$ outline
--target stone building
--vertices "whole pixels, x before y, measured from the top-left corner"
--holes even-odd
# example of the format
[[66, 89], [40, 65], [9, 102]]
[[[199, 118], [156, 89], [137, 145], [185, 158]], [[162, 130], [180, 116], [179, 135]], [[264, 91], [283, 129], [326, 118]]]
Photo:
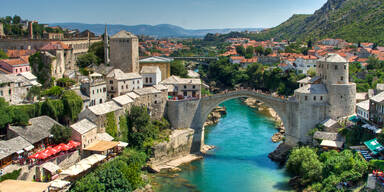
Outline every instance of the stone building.
[[166, 91], [168, 89], [164, 89], [160, 90], [154, 87], [145, 87], [147, 88], [138, 89], [133, 92], [139, 96], [134, 101], [134, 105], [139, 106], [146, 107], [149, 112], [152, 118], [156, 119], [160, 119], [163, 117], [165, 110], [166, 103], [168, 98], [168, 95]]
[[143, 66], [141, 69], [140, 73], [143, 78], [143, 85], [146, 86], [150, 86], [157, 85], [161, 80], [161, 72], [158, 66]]
[[143, 81], [142, 76], [141, 76], [137, 73], [126, 73], [119, 69], [113, 69], [106, 77], [107, 85], [108, 97], [111, 98], [120, 96], [134, 90], [143, 88]]
[[199, 98], [201, 95], [201, 87], [202, 83], [200, 79], [182, 78], [181, 78], [177, 76], [172, 76], [159, 83], [169, 88], [168, 89], [168, 95], [170, 96], [182, 98], [189, 97], [195, 98]]
[[131, 72], [135, 72], [138, 73], [139, 71], [139, 51], [138, 40], [137, 36], [136, 36], [131, 33], [124, 30], [122, 30], [110, 38], [110, 61], [111, 65], [115, 68], [120, 69], [127, 73]]
[[121, 107], [122, 107], [125, 112], [128, 111], [130, 111], [131, 107], [132, 106], [134, 101], [133, 100], [132, 98], [127, 95], [121, 95], [123, 96], [116, 97], [111, 100], [113, 101], [119, 105]]
[[[42, 52], [43, 61], [45, 65], [51, 66], [50, 73], [51, 71], [51, 76], [57, 79], [62, 78], [67, 70], [74, 70], [75, 68], [75, 63], [72, 59], [72, 57], [73, 51], [71, 47], [59, 41], [54, 41], [56, 42], [51, 42], [40, 48], [41, 54]], [[33, 66], [36, 67], [38, 66]]]
[[369, 104], [369, 121], [380, 127], [384, 126], [383, 125], [384, 119], [384, 92], [382, 92], [378, 94], [371, 98], [370, 97]]
[[18, 76], [14, 74], [10, 74], [4, 75], [6, 74], [0, 74], [0, 97], [4, 97], [5, 101], [10, 103], [11, 104], [21, 104], [25, 99], [27, 95], [29, 90], [33, 85], [32, 83], [25, 78], [21, 76]]
[[89, 106], [88, 107], [96, 105], [103, 103], [107, 101], [107, 87], [106, 83], [101, 74], [94, 73], [88, 76], [90, 77], [86, 80], [81, 82], [80, 89], [81, 93], [89, 98], [89, 102], [84, 102], [85, 107]]
[[83, 119], [81, 120], [70, 126], [70, 127], [72, 131], [71, 139], [77, 141], [81, 143], [80, 148], [80, 150], [82, 150], [92, 144], [98, 141], [97, 132], [97, 125], [93, 123], [87, 119]]
[[104, 103], [90, 107], [89, 107], [82, 111], [79, 115], [79, 119], [81, 120], [86, 118], [97, 125], [97, 132], [100, 133], [105, 133], [105, 129], [107, 121], [107, 116], [109, 113], [113, 113], [116, 121], [116, 124], [119, 125], [119, 117], [124, 114], [124, 112], [123, 108], [113, 101], [109, 101]]
[[369, 112], [370, 106], [369, 108], [370, 104], [370, 100], [366, 100], [361, 102], [360, 102], [356, 104], [356, 113], [359, 118], [365, 120], [365, 121], [369, 121], [369, 116], [370, 118]]
[[166, 79], [170, 77], [171, 71], [170, 67], [172, 60], [172, 59], [161, 57], [149, 57], [147, 58], [142, 59], [139, 61], [140, 65], [140, 71], [143, 67], [148, 66], [158, 66], [161, 72], [161, 81]]

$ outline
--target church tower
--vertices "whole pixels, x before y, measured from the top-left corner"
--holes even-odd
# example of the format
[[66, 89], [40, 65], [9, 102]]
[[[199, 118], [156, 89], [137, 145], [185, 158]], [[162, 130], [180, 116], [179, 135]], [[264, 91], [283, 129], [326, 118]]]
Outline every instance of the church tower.
[[109, 38], [107, 30], [107, 25], [105, 25], [104, 41], [104, 64], [109, 64], [110, 60], [109, 55]]

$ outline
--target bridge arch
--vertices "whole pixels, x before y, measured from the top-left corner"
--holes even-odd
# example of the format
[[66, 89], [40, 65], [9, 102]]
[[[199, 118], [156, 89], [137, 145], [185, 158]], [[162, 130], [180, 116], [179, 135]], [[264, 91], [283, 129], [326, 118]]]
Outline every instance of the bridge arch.
[[203, 126], [212, 110], [220, 104], [228, 100], [245, 97], [248, 98], [250, 97], [255, 98], [275, 110], [278, 115], [282, 121], [285, 127], [287, 133], [289, 133], [291, 126], [290, 118], [291, 112], [290, 114], [289, 100], [281, 98], [255, 91], [243, 90], [239, 91], [235, 91], [201, 98], [198, 110], [198, 114], [196, 114], [193, 120], [192, 125], [195, 130], [197, 137], [201, 142], [197, 144], [200, 145], [194, 147], [195, 149], [200, 148], [204, 145], [204, 130]]

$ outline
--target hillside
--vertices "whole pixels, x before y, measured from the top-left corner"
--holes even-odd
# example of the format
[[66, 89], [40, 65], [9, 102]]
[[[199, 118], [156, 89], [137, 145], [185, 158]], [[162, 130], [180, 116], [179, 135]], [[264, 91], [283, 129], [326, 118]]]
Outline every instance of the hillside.
[[[232, 31], [239, 31], [239, 32], [247, 30], [250, 31], [258, 31], [262, 29], [258, 28], [238, 28], [216, 29], [200, 29], [196, 30], [186, 29], [178, 26], [167, 24], [163, 24], [159, 25], [136, 25], [132, 26], [122, 25], [108, 25], [108, 34], [115, 34], [121, 30], [125, 30], [133, 33], [137, 35], [146, 35], [158, 37], [202, 37], [209, 33], [228, 33]], [[82, 31], [87, 29], [99, 35], [104, 33], [105, 25], [101, 24], [95, 24], [73, 23], [53, 23], [49, 26], [60, 26], [64, 28], [77, 29]]]
[[268, 39], [272, 37], [281, 40], [281, 39], [296, 40], [332, 38], [341, 38], [353, 42], [376, 42], [383, 45], [384, 43], [384, 0], [328, 0], [328, 2], [321, 8], [311, 15], [295, 15], [285, 22], [276, 27], [263, 32], [253, 37], [260, 40]]

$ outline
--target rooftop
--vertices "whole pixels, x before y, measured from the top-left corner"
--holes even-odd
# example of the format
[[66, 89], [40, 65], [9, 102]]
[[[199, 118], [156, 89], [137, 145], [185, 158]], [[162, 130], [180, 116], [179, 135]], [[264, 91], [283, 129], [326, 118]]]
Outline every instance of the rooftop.
[[379, 103], [384, 101], [384, 92], [382, 92], [372, 97], [371, 100], [376, 101], [374, 102], [379, 102]]
[[156, 84], [158, 85], [153, 85], [153, 88], [154, 86], [157, 90], [161, 91], [169, 89], [165, 86], [161, 84]]
[[70, 127], [78, 132], [78, 133], [83, 134], [95, 128], [97, 128], [97, 125], [87, 119], [83, 119], [79, 121], [74, 124], [73, 123]]
[[100, 141], [96, 143], [84, 149], [84, 150], [93, 151], [103, 152], [107, 150], [111, 149], [115, 147], [119, 144], [119, 142], [109, 141]]
[[315, 94], [327, 94], [327, 92], [326, 87], [322, 84], [306, 84], [308, 85], [304, 85], [304, 86], [299, 88], [294, 91], [300, 93]]
[[366, 100], [364, 101], [363, 101], [359, 103], [356, 104], [356, 106], [361, 108], [367, 111], [369, 111], [370, 100]]
[[54, 41], [52, 42], [51, 42], [47, 44], [40, 48], [40, 50], [47, 51], [52, 50], [56, 50], [71, 49], [71, 47], [59, 41]]
[[119, 104], [119, 105], [123, 106], [129, 103], [131, 103], [134, 101], [127, 95], [121, 95], [121, 96], [113, 98], [112, 100]]
[[327, 119], [320, 123], [323, 125], [323, 126], [329, 128], [334, 126], [338, 124], [338, 122], [330, 118], [328, 119]]
[[0, 63], [5, 63], [12, 66], [23, 65], [29, 65], [29, 62], [30, 61], [19, 58], [16, 58], [12, 59], [4, 59], [0, 60]]
[[112, 71], [108, 73], [107, 78], [113, 78], [117, 80], [124, 80], [135, 79], [139, 79], [143, 77], [137, 73], [124, 73], [122, 70], [118, 69], [113, 69]]
[[139, 60], [139, 63], [155, 63], [153, 62], [157, 63], [161, 62], [168, 63], [172, 61], [173, 60], [168, 58], [155, 56], [154, 57], [150, 57]]
[[114, 139], [112, 136], [105, 132], [103, 133], [99, 133], [97, 134], [97, 138], [101, 141], [113, 141]]
[[17, 137], [7, 140], [1, 140], [0, 143], [0, 159], [2, 159], [19, 151], [24, 149], [28, 147], [33, 147], [33, 145], [26, 140], [20, 136], [17, 136]]
[[159, 71], [160, 71], [159, 67], [157, 66], [143, 66], [140, 72], [142, 74], [153, 74], [158, 72]]
[[22, 76], [27, 79], [30, 80], [35, 80], [38, 78], [30, 72], [22, 72], [24, 73], [19, 73], [18, 76]]
[[135, 99], [141, 97], [139, 95], [134, 92], [130, 92], [125, 95], [127, 95], [134, 100]]
[[104, 103], [87, 108], [95, 114], [98, 115], [102, 115], [119, 110], [123, 109], [115, 103], [116, 102], [111, 101]]
[[135, 93], [141, 96], [142, 95], [153, 94], [157, 94], [162, 92], [153, 87], [145, 87], [147, 88], [138, 89], [134, 90]]
[[319, 60], [322, 61], [323, 61], [331, 63], [346, 63], [347, 61], [346, 59], [338, 54], [333, 53], [329, 53], [324, 57]]
[[31, 84], [28, 80], [21, 76], [17, 76], [16, 74], [0, 74], [0, 84], [5, 83], [24, 83], [26, 85], [31, 85]]
[[313, 137], [314, 139], [327, 140], [336, 141], [340, 141], [342, 140], [342, 136], [337, 133], [328, 132], [316, 131]]
[[111, 39], [122, 38], [137, 38], [136, 36], [131, 33], [124, 30], [122, 30], [120, 31], [111, 37]]
[[34, 118], [30, 119], [30, 125], [26, 126], [9, 126], [9, 129], [13, 131], [18, 135], [22, 137], [26, 140], [32, 144], [34, 144], [42, 140], [43, 139], [50, 137], [50, 131], [52, 127], [56, 124], [62, 126], [62, 125], [57, 122], [53, 119], [47, 116], [41, 116]]
[[201, 84], [201, 80], [196, 78], [183, 78], [176, 76], [170, 76], [170, 77], [166, 79], [159, 83], [164, 84], [184, 84], [199, 85]]

